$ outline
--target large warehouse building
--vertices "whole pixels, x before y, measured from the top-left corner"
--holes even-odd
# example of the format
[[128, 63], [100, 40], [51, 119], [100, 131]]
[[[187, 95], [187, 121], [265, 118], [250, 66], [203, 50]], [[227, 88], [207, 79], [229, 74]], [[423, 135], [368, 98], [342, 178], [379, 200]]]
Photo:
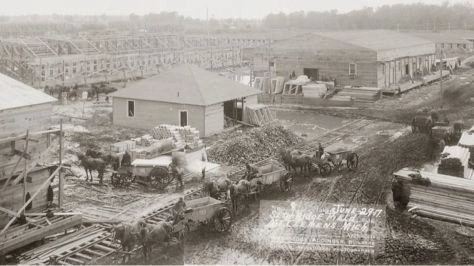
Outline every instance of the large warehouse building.
[[435, 42], [400, 33], [383, 30], [365, 30], [363, 31], [339, 31], [310, 33], [275, 42], [270, 46], [245, 49], [244, 54], [245, 59], [256, 61], [266, 60], [278, 76], [288, 77], [294, 71], [296, 75], [305, 75], [316, 80], [335, 80], [337, 86], [365, 86], [385, 88], [404, 80], [414, 79], [416, 75], [425, 75], [431, 71], [431, 67], [435, 62]]
[[243, 121], [247, 120], [246, 113], [242, 111], [249, 104], [257, 104], [257, 96], [261, 92], [193, 65], [183, 64], [148, 79], [142, 80], [128, 87], [113, 94], [113, 124], [137, 128], [151, 128], [160, 124], [170, 124], [193, 127], [199, 130], [201, 137], [217, 133], [224, 129], [224, 115]]

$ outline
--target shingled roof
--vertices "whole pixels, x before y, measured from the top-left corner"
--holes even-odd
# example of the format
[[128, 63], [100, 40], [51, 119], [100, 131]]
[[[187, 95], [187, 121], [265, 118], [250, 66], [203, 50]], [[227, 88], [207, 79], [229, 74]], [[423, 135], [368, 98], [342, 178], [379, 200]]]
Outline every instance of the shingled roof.
[[112, 94], [113, 97], [121, 98], [145, 100], [185, 104], [205, 106], [239, 98], [260, 94], [262, 92], [247, 86], [243, 85], [214, 73], [202, 69], [193, 65], [183, 64], [161, 73], [155, 76], [137, 82]]
[[42, 104], [56, 101], [58, 100], [30, 86], [12, 78], [3, 74], [0, 74], [0, 94], [1, 98], [0, 105], [0, 110], [4, 110], [26, 106]]

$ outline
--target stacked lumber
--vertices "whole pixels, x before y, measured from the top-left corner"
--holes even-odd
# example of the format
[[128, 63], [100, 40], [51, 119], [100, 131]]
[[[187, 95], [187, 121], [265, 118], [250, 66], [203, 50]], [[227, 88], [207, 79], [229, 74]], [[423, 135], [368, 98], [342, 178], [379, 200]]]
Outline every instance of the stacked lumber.
[[354, 101], [361, 102], [374, 102], [381, 98], [381, 89], [377, 88], [367, 87], [356, 87], [346, 86], [342, 91], [337, 94], [340, 96], [350, 96]]
[[304, 97], [317, 98], [324, 98], [328, 90], [326, 84], [310, 83], [307, 84], [302, 86], [303, 92]]
[[[105, 230], [105, 229], [98, 226], [91, 226], [67, 235], [56, 240], [23, 253], [19, 258], [20, 264], [27, 265], [43, 265], [48, 263], [50, 257], [54, 256], [61, 257], [70, 254], [76, 253], [79, 247], [89, 247], [86, 251], [90, 252], [88, 256], [93, 256], [90, 254], [104, 255], [115, 250], [115, 249], [119, 247], [118, 243], [109, 243], [111, 247], [96, 247], [92, 247], [92, 245], [110, 237], [110, 233]], [[72, 259], [75, 264], [79, 263], [80, 259]], [[89, 261], [80, 261], [84, 264]]]
[[[408, 206], [410, 211], [419, 215], [427, 217], [456, 223], [460, 223], [474, 227], [474, 182], [470, 180], [434, 173], [413, 170], [405, 168], [394, 173], [394, 177], [399, 180], [404, 180], [409, 182], [411, 190], [410, 202]], [[418, 173], [424, 178], [430, 181], [428, 185], [422, 185], [414, 181], [415, 177]]]
[[284, 84], [285, 78], [280, 76], [276, 76], [278, 77], [272, 78], [271, 82], [272, 86], [272, 93], [274, 94], [278, 94], [282, 93]]
[[470, 148], [474, 148], [474, 125], [472, 128], [467, 131], [463, 132], [460, 139], [459, 140], [458, 145], [463, 147]]
[[345, 96], [337, 95], [337, 94], [328, 99], [332, 101], [337, 101], [348, 102], [352, 101], [352, 97], [350, 96]]
[[276, 115], [265, 105], [259, 104], [255, 104], [253, 105], [247, 105], [245, 111], [249, 120], [250, 124], [261, 126], [265, 124], [269, 123], [275, 120], [276, 119]]
[[0, 253], [6, 254], [17, 249], [42, 239], [47, 236], [55, 234], [76, 226], [82, 224], [82, 219], [81, 215], [74, 214], [76, 215], [55, 216], [51, 218], [42, 217], [39, 219], [33, 221], [30, 219], [26, 225], [13, 226], [9, 228], [5, 232], [0, 235]]
[[127, 141], [123, 141], [115, 143], [111, 145], [111, 150], [112, 152], [121, 153], [128, 151], [134, 150], [136, 147], [136, 142], [132, 140], [125, 140]]

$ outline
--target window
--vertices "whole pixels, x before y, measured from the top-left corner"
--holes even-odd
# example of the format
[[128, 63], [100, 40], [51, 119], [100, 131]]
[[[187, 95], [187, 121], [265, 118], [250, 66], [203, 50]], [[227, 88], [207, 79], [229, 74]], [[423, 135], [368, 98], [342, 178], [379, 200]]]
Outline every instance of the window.
[[441, 48], [445, 48], [445, 44], [443, 42], [441, 45]]
[[180, 126], [187, 126], [188, 124], [188, 115], [187, 111], [180, 111]]
[[351, 79], [355, 78], [356, 74], [357, 76], [357, 65], [354, 63], [350, 63], [349, 66], [349, 74], [350, 78], [353, 78]]
[[467, 49], [467, 45], [465, 43], [463, 46], [464, 49]]
[[128, 106], [127, 111], [128, 117], [134, 117], [135, 112], [134, 108], [135, 106], [135, 102], [130, 100], [129, 102], [128, 100], [127, 108]]

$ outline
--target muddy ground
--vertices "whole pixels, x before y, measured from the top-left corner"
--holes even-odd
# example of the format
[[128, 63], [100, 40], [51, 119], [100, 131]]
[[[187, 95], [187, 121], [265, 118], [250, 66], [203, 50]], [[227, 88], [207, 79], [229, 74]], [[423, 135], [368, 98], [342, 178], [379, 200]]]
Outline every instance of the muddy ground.
[[[464, 119], [469, 126], [474, 120], [474, 105], [469, 105], [471, 94], [469, 88], [474, 80], [474, 69], [455, 74], [448, 80], [443, 82], [443, 89], [455, 91], [445, 94], [442, 110], [439, 98], [439, 83], [424, 87], [399, 96], [385, 98], [375, 103], [351, 110], [296, 111], [278, 110], [277, 116], [282, 124], [307, 140], [315, 138], [356, 118], [371, 118], [374, 122], [341, 140], [359, 144], [358, 152], [361, 156], [361, 163], [358, 171], [336, 173], [326, 178], [313, 175], [305, 177], [299, 176], [291, 192], [284, 194], [275, 189], [264, 193], [259, 200], [304, 200], [318, 202], [350, 202], [387, 205], [387, 225], [384, 252], [371, 256], [366, 255], [305, 251], [294, 251], [286, 246], [276, 249], [268, 249], [258, 246], [254, 229], [258, 227], [259, 201], [252, 202], [249, 210], [241, 210], [235, 218], [231, 233], [219, 234], [207, 232], [192, 232], [186, 238], [183, 250], [173, 245], [164, 250], [156, 249], [153, 258], [146, 263], [139, 254], [128, 264], [290, 264], [346, 264], [361, 263], [384, 264], [464, 264], [473, 263], [474, 245], [474, 233], [471, 229], [456, 225], [419, 218], [390, 208], [390, 177], [392, 172], [406, 166], [420, 166], [432, 159], [429, 143], [423, 136], [400, 136], [408, 130], [406, 124], [413, 115], [425, 108], [438, 109], [451, 120]], [[88, 148], [108, 149], [109, 144], [150, 133], [146, 130], [137, 130], [113, 126], [111, 122], [111, 106], [102, 99], [100, 104], [92, 101], [70, 103], [55, 106], [55, 121], [62, 117], [66, 134], [66, 162], [72, 165], [66, 185], [66, 208], [73, 209], [102, 205], [118, 207], [126, 205], [140, 198], [145, 198], [158, 193], [137, 185], [127, 189], [117, 189], [110, 187], [106, 174], [105, 187], [84, 183], [84, 172], [78, 166], [75, 154]], [[207, 146], [218, 145], [231, 133], [224, 133], [204, 140]], [[118, 256], [102, 263], [120, 263]], [[234, 130], [247, 131], [244, 126]], [[199, 186], [198, 182], [186, 186]], [[464, 101], [462, 105], [457, 104], [460, 100]]]

